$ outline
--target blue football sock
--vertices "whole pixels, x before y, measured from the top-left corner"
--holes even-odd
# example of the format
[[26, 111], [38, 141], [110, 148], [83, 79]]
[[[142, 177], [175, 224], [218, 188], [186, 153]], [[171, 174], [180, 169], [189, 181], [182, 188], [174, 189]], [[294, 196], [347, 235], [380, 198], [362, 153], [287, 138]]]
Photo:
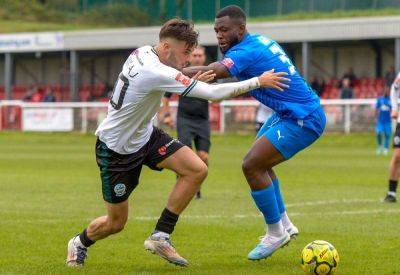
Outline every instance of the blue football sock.
[[262, 213], [267, 224], [272, 224], [277, 223], [280, 219], [280, 215], [278, 206], [277, 201], [275, 195], [274, 186], [272, 183], [271, 185], [264, 189], [251, 191], [251, 194], [258, 208]]
[[380, 133], [377, 133], [376, 138], [377, 136], [378, 147], [382, 147], [382, 138]]
[[276, 199], [280, 214], [284, 213], [286, 210], [280, 190], [279, 182], [278, 178], [275, 178], [273, 181], [273, 183], [275, 194]]
[[385, 139], [384, 146], [386, 150], [387, 148], [388, 150], [390, 141], [391, 135], [390, 134], [385, 134]]

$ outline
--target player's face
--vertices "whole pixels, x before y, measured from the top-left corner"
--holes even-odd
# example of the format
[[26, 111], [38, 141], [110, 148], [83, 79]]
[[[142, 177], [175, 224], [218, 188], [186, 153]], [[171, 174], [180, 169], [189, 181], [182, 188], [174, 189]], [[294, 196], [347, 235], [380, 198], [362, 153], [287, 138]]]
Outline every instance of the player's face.
[[167, 65], [172, 67], [178, 70], [182, 70], [183, 68], [188, 66], [190, 57], [194, 47], [190, 48], [189, 48], [186, 43], [186, 42], [173, 39], [172, 39], [168, 42], [168, 46], [166, 50], [166, 61]]
[[226, 52], [233, 46], [238, 43], [243, 35], [245, 28], [245, 26], [232, 19], [228, 16], [223, 17], [215, 19], [214, 29], [218, 40], [218, 44], [222, 53]]
[[205, 49], [199, 48], [195, 48], [191, 54], [190, 59], [189, 61], [191, 66], [202, 66], [204, 65], [206, 60], [206, 56], [204, 50]]

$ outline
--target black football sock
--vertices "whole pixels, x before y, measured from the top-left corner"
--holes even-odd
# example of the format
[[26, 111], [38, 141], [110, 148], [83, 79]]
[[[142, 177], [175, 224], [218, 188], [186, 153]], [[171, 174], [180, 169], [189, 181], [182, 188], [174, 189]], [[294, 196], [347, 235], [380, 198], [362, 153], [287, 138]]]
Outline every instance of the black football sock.
[[393, 180], [389, 180], [389, 192], [391, 192], [396, 193], [398, 184], [398, 181]]
[[84, 230], [79, 236], [81, 242], [85, 247], [89, 247], [95, 243], [95, 241], [92, 241], [87, 235], [87, 229], [84, 229]]
[[174, 213], [173, 213], [166, 208], [165, 208], [162, 213], [156, 225], [155, 230], [155, 231], [159, 231], [164, 232], [170, 234], [174, 231], [174, 228], [178, 220], [179, 217], [180, 216]]

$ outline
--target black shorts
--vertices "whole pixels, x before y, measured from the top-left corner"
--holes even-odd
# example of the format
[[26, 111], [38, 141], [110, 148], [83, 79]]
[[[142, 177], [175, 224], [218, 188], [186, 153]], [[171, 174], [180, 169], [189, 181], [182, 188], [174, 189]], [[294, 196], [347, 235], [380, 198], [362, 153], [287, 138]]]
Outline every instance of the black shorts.
[[138, 184], [142, 166], [145, 165], [154, 170], [161, 171], [162, 169], [158, 168], [157, 164], [164, 160], [184, 146], [181, 142], [171, 137], [163, 131], [154, 127], [150, 140], [138, 151], [132, 154], [119, 154], [108, 148], [105, 143], [97, 139], [96, 146], [96, 160], [100, 170], [100, 174], [102, 182], [102, 191], [104, 200], [110, 203], [118, 203], [126, 200]]
[[393, 148], [400, 148], [400, 123], [397, 123], [396, 126], [395, 133], [393, 139]]
[[183, 117], [177, 116], [177, 127], [178, 139], [184, 144], [192, 148], [192, 141], [194, 141], [194, 144], [197, 151], [204, 151], [208, 153], [210, 149], [210, 125], [209, 120], [203, 119], [191, 119]]

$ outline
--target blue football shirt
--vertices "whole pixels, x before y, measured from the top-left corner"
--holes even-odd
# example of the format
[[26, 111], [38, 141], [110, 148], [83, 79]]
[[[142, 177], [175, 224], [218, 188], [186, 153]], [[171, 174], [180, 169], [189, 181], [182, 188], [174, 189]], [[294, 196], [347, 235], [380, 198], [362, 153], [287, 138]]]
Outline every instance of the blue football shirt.
[[391, 123], [391, 115], [390, 117], [391, 109], [391, 104], [389, 96], [382, 96], [377, 98], [376, 107], [377, 110], [379, 111], [378, 116], [377, 123], [383, 125], [381, 124], [386, 124]]
[[264, 72], [273, 69], [277, 72], [286, 72], [291, 82], [287, 83], [290, 86], [282, 92], [275, 89], [260, 88], [252, 91], [251, 95], [263, 104], [274, 110], [278, 116], [292, 119], [301, 120], [306, 117], [320, 106], [319, 98], [302, 77], [279, 44], [265, 36], [254, 34], [246, 34], [244, 38], [240, 42], [229, 49], [221, 62], [229, 71], [231, 75], [236, 77], [240, 80], [244, 80], [259, 76]]

